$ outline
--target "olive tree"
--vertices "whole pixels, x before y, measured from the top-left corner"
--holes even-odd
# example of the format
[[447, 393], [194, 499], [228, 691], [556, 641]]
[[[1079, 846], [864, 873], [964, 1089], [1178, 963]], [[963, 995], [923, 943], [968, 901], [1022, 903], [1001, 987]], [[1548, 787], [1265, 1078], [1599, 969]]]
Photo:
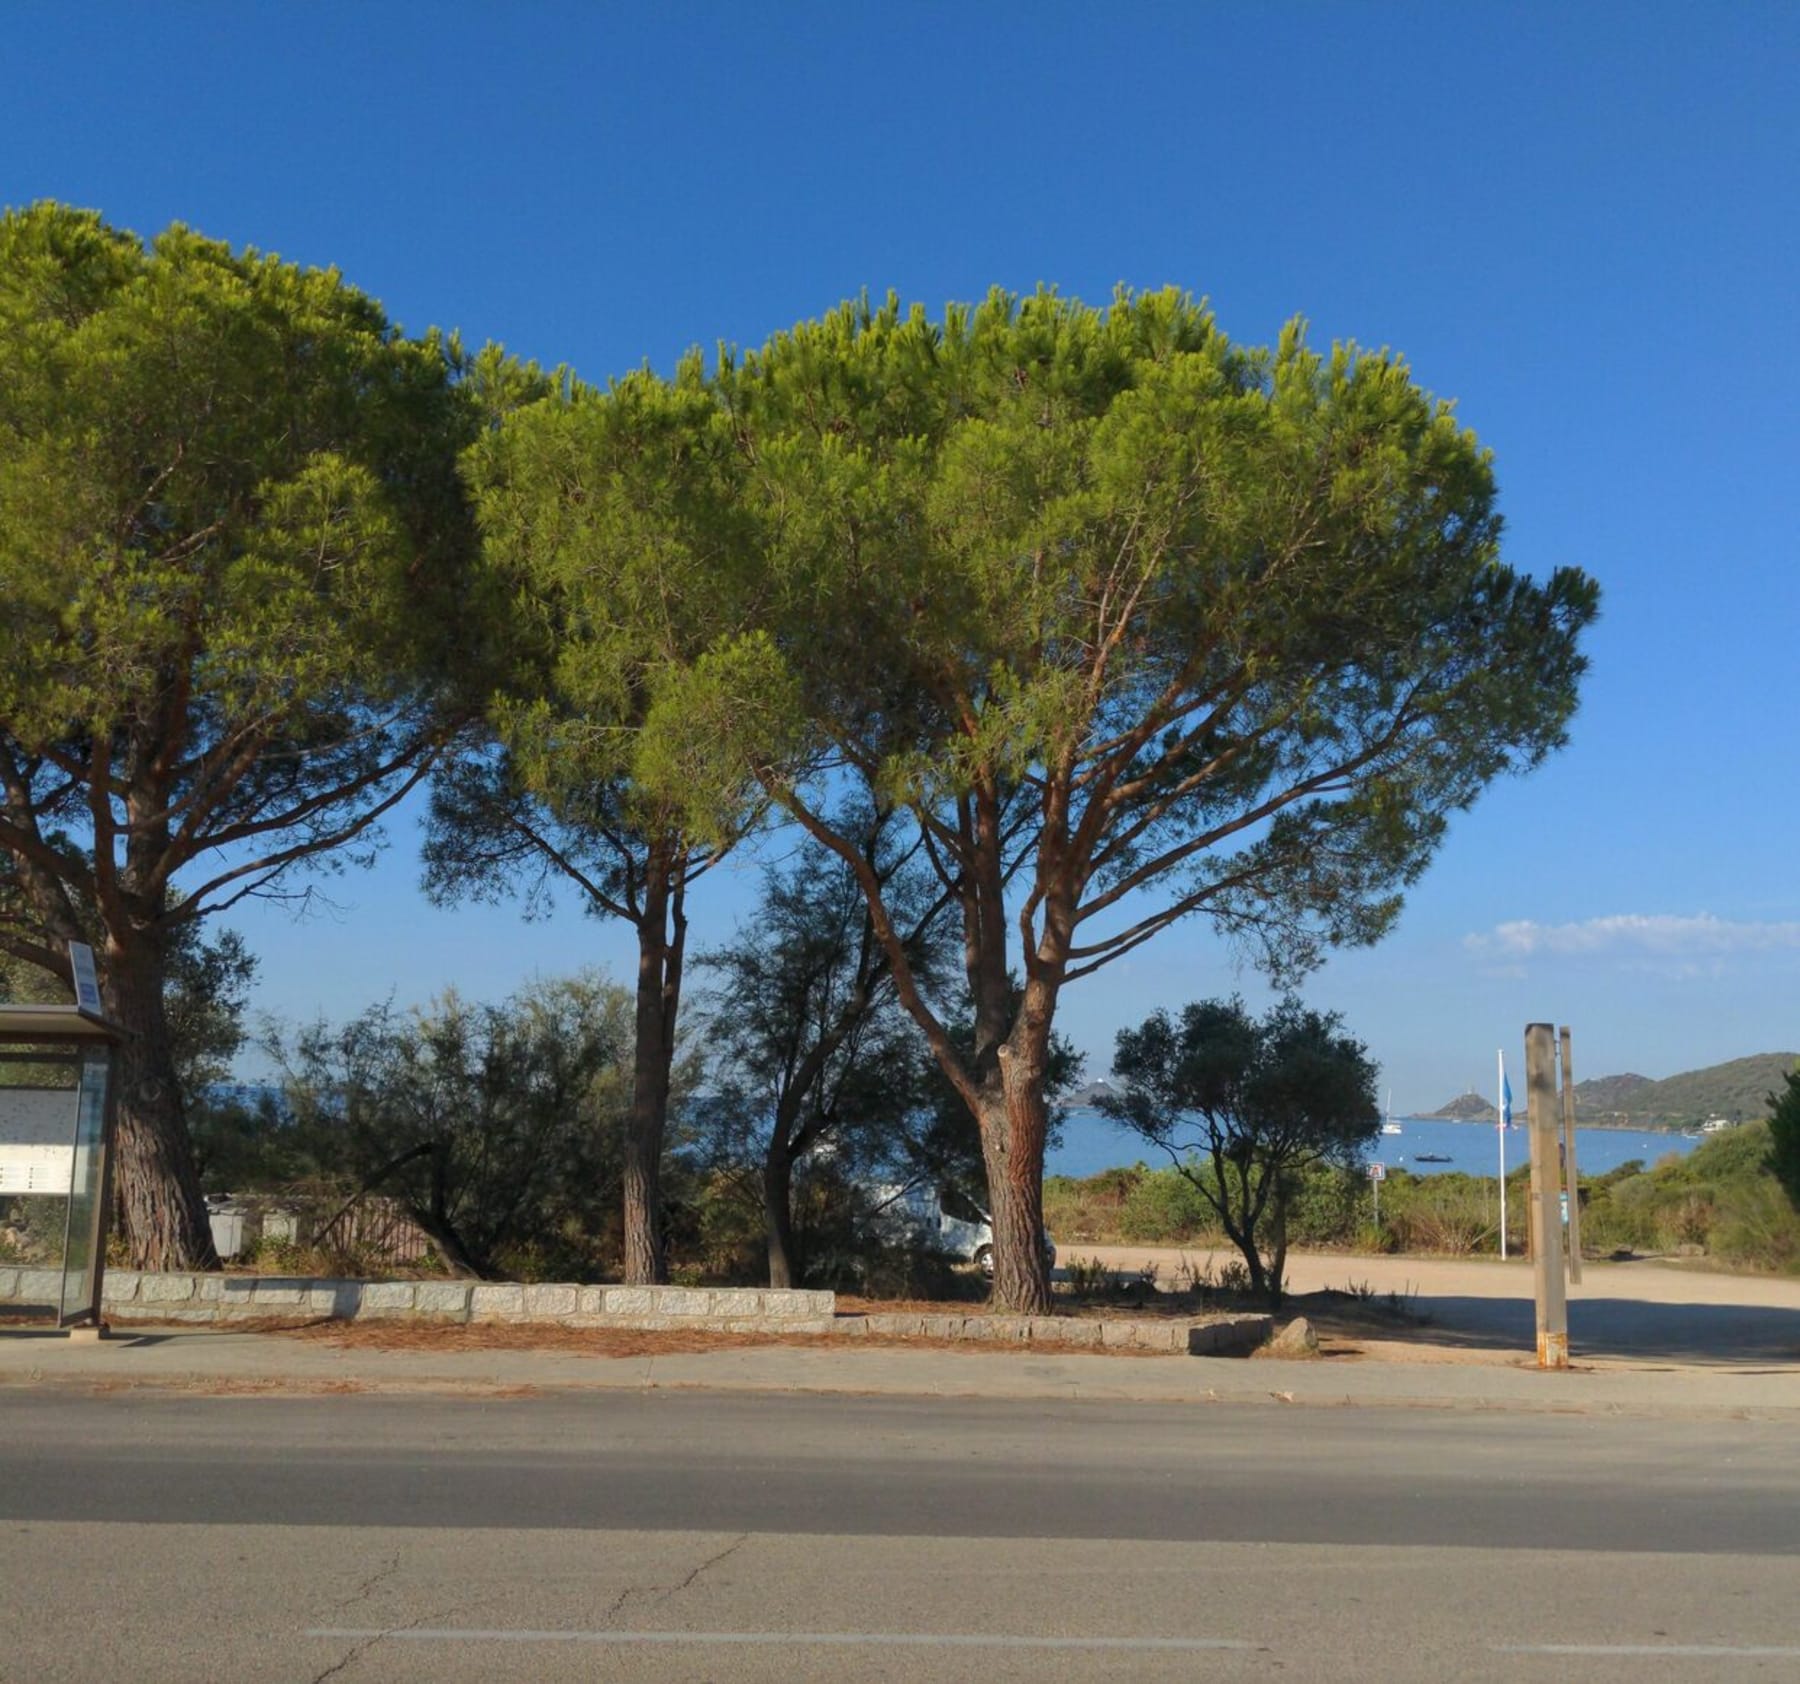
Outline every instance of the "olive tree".
[[1193, 1002], [1174, 1021], [1163, 1011], [1118, 1034], [1113, 1069], [1125, 1087], [1099, 1101], [1103, 1112], [1167, 1153], [1176, 1169], [1200, 1194], [1244, 1259], [1253, 1290], [1280, 1304], [1285, 1273], [1288, 1205], [1300, 1170], [1323, 1159], [1350, 1165], [1378, 1138], [1377, 1071], [1362, 1042], [1343, 1032], [1341, 1016], [1309, 1009], [1290, 996], [1260, 1019], [1251, 1017], [1241, 1000]]
[[[841, 859], [807, 840], [785, 867], [766, 870], [760, 901], [730, 942], [698, 958], [712, 982], [705, 1025], [714, 1100], [709, 1108], [716, 1150], [728, 1165], [752, 1167], [764, 1224], [771, 1287], [799, 1285], [803, 1262], [794, 1220], [794, 1183], [813, 1158], [827, 1152], [836, 1171], [865, 1172], [907, 1160], [913, 1129], [930, 1098], [930, 1057], [894, 989], [892, 962], [877, 936], [860, 885]], [[919, 859], [919, 846], [888, 814], [846, 819], [845, 830], [856, 831], [894, 917], [917, 985], [931, 993], [948, 971], [947, 899]]]
[[[1392, 356], [1343, 345], [1315, 352], [1296, 322], [1267, 350], [1233, 345], [1200, 303], [1166, 290], [1090, 308], [1047, 292], [928, 315], [854, 302], [720, 365], [712, 382], [742, 462], [741, 494], [758, 517], [754, 545], [735, 557], [744, 624], [657, 686], [641, 748], [664, 788], [703, 791], [755, 774], [771, 801], [857, 873], [902, 998], [981, 1133], [996, 1231], [996, 1300], [1015, 1311], [1043, 1311], [1050, 1298], [1040, 1235], [1046, 1068], [1060, 992], [1198, 913], [1283, 975], [1300, 974], [1333, 944], [1375, 942], [1387, 929], [1457, 813], [1497, 777], [1530, 769], [1563, 742], [1584, 664], [1577, 642], [1596, 610], [1596, 587], [1574, 569], [1535, 579], [1504, 566], [1492, 462], [1471, 433]], [[958, 914], [972, 1020], [961, 1039], [915, 978], [882, 883], [830, 813], [846, 784], [907, 811]]]
[[306, 897], [301, 869], [367, 857], [381, 816], [422, 779], [456, 722], [454, 678], [480, 666], [480, 614], [468, 600], [474, 537], [455, 463], [482, 423], [467, 360], [451, 340], [406, 337], [337, 274], [230, 248], [175, 225], [148, 245], [88, 213], [45, 203], [0, 217], [0, 813], [0, 952], [49, 972], [63, 972], [70, 940], [97, 945], [105, 1010], [120, 1026], [118, 1195], [133, 1264], [151, 1268], [202, 1267], [216, 1262], [186, 1130], [166, 984], [194, 924], [250, 896]]
[[414, 1013], [378, 1004], [342, 1025], [316, 1023], [277, 1045], [290, 1132], [323, 1170], [358, 1195], [374, 1191], [399, 1202], [455, 1274], [500, 1279], [531, 1258], [563, 1274], [589, 1270], [607, 1229], [604, 1207], [616, 1184], [619, 1123], [630, 1089], [631, 994], [595, 974], [536, 982], [500, 1004], [476, 1005], [449, 993]]

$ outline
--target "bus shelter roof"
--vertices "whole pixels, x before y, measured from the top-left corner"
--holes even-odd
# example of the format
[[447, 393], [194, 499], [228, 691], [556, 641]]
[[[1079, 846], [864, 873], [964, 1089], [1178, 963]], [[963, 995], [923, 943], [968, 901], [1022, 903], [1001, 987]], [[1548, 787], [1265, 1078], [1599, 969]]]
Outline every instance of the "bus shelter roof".
[[0, 1043], [39, 1045], [48, 1043], [93, 1042], [117, 1043], [123, 1039], [123, 1031], [105, 1019], [73, 1005], [10, 1005], [0, 1005]]

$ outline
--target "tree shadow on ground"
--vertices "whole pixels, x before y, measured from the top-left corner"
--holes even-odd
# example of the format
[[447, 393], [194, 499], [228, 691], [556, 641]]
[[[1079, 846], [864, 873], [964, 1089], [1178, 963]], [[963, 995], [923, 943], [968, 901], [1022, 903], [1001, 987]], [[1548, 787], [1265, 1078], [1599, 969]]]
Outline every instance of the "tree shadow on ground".
[[[1574, 1357], [1666, 1360], [1694, 1364], [1729, 1365], [1783, 1363], [1800, 1368], [1800, 1309], [1760, 1305], [1650, 1303], [1637, 1300], [1606, 1297], [1573, 1299], [1569, 1305], [1570, 1350]], [[1452, 1296], [1418, 1296], [1414, 1310], [1427, 1321], [1403, 1336], [1413, 1343], [1448, 1348], [1536, 1352], [1535, 1311], [1531, 1299]]]

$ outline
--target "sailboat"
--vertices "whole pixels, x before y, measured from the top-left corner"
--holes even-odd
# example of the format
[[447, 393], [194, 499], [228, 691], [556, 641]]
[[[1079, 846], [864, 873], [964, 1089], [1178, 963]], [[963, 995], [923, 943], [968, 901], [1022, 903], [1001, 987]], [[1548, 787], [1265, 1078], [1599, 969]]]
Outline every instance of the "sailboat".
[[1402, 1134], [1402, 1127], [1394, 1121], [1392, 1107], [1392, 1091], [1390, 1087], [1388, 1098], [1386, 1117], [1381, 1130], [1383, 1135], [1397, 1136]]

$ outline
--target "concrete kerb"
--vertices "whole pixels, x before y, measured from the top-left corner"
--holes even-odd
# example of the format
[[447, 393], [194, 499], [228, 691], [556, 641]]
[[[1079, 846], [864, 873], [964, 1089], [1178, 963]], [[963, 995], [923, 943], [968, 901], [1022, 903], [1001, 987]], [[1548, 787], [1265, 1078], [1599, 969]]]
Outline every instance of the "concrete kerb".
[[[835, 1294], [818, 1292], [654, 1287], [583, 1286], [573, 1283], [495, 1283], [456, 1281], [364, 1281], [332, 1278], [120, 1271], [105, 1276], [103, 1310], [112, 1319], [234, 1322], [294, 1314], [345, 1320], [379, 1319], [462, 1323], [513, 1322], [561, 1325], [821, 1330], [835, 1314]], [[0, 1271], [0, 1307], [54, 1305], [63, 1285], [59, 1271], [9, 1268]]]
[[[1205, 1321], [1011, 1316], [975, 1313], [839, 1315], [831, 1292], [742, 1288], [584, 1286], [571, 1283], [501, 1283], [454, 1281], [364, 1281], [311, 1277], [120, 1271], [105, 1276], [103, 1311], [108, 1320], [124, 1324], [229, 1324], [285, 1319], [372, 1320], [442, 1324], [500, 1324], [809, 1335], [858, 1339], [871, 1336], [976, 1344], [1024, 1344], [1069, 1352], [1096, 1347], [1197, 1355], [1246, 1355], [1267, 1341], [1273, 1324], [1267, 1315], [1223, 1315]], [[62, 1286], [56, 1270], [0, 1269], [0, 1306], [53, 1304]]]

